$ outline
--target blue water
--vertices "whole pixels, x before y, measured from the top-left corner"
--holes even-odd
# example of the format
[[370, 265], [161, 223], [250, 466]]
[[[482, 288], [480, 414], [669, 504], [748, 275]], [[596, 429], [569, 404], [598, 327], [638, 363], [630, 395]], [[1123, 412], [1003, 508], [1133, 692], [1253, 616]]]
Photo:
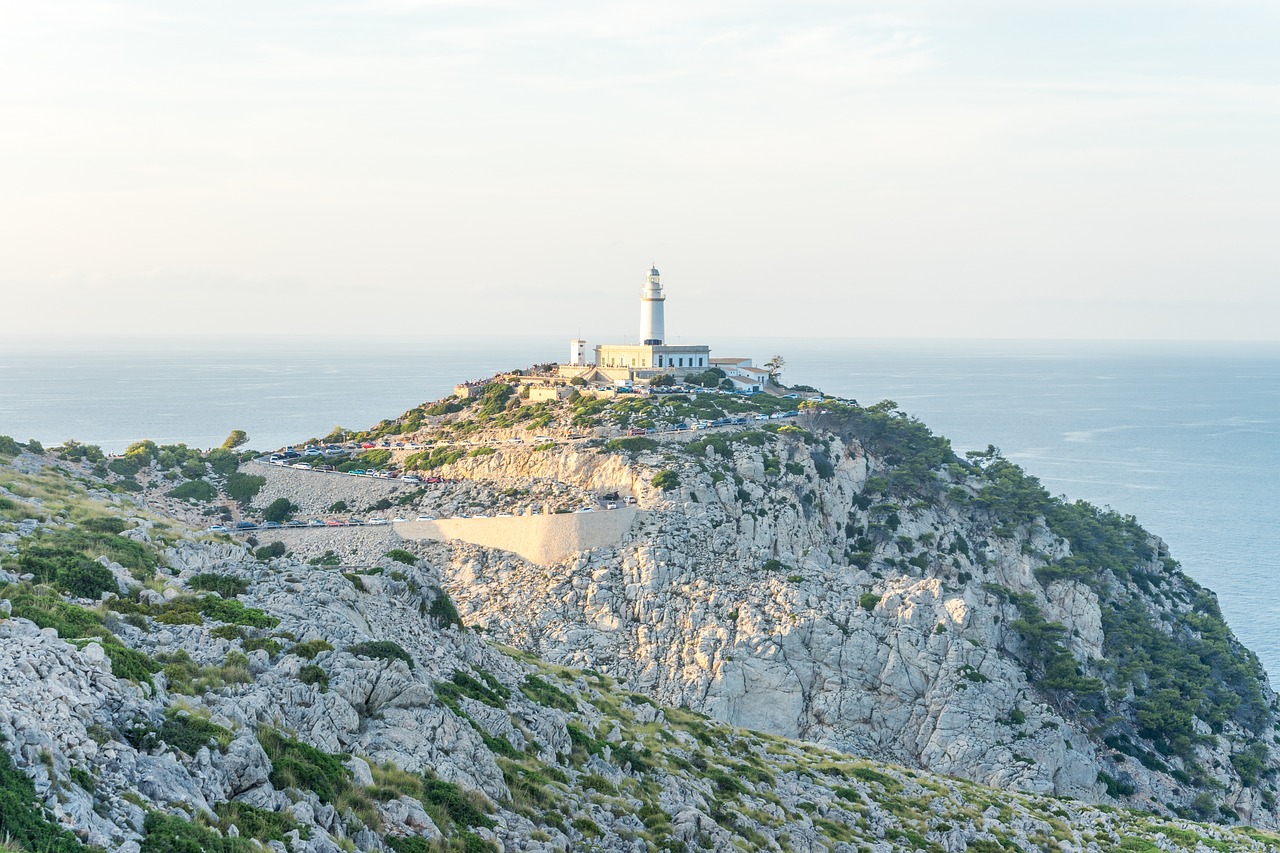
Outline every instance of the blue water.
[[[786, 356], [786, 379], [870, 402], [890, 397], [963, 450], [995, 444], [1053, 491], [1131, 513], [1166, 541], [1189, 574], [1219, 593], [1225, 614], [1236, 633], [1259, 654], [1270, 672], [1280, 672], [1280, 602], [1268, 593], [1280, 564], [1280, 345], [1049, 342], [854, 341], [810, 339], [710, 340], [719, 355]], [[71, 438], [116, 450], [141, 437], [205, 447], [218, 445], [233, 427], [247, 430], [253, 447], [270, 448], [326, 433], [336, 425], [361, 428], [447, 393], [457, 380], [563, 357], [568, 343], [557, 338], [476, 340], [259, 343], [123, 348], [86, 345], [0, 352], [0, 433], [52, 444]]]

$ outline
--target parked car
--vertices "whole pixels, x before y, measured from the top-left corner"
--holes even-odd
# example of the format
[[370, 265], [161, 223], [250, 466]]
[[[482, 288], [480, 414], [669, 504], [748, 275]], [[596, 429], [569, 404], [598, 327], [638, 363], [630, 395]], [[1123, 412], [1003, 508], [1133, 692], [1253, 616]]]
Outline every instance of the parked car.
[[433, 516], [427, 515], [420, 515], [415, 519], [418, 521], [433, 521], [437, 519]]
[[309, 526], [316, 527], [321, 527], [326, 526], [326, 522], [320, 519], [316, 519], [312, 518], [309, 523]]
[[273, 521], [268, 521], [261, 526], [265, 529], [277, 529], [283, 527], [281, 523]]
[[375, 518], [369, 520], [366, 524], [373, 526], [377, 526], [388, 525], [388, 520], [381, 518]]
[[256, 523], [249, 521], [243, 521], [236, 523], [235, 530], [251, 530], [259, 528]]
[[330, 519], [325, 522], [325, 526], [341, 526], [345, 525], [345, 521], [338, 519]]
[[207, 532], [228, 532], [230, 529], [223, 525], [213, 525], [207, 528]]

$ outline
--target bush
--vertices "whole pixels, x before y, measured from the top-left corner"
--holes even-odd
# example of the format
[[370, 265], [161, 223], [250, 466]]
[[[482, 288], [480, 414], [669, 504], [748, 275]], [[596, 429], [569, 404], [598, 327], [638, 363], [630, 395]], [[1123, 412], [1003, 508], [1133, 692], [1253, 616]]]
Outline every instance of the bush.
[[151, 810], [144, 819], [144, 837], [141, 843], [141, 853], [249, 853], [258, 849], [256, 844], [248, 838], [223, 837], [212, 829], [191, 823], [179, 817]]
[[635, 454], [653, 450], [658, 447], [658, 442], [653, 439], [642, 436], [635, 436], [610, 440], [605, 445], [605, 450]]
[[403, 549], [397, 548], [387, 552], [384, 556], [394, 561], [410, 566], [416, 565], [417, 559], [413, 554]]
[[75, 597], [90, 599], [99, 599], [104, 592], [118, 592], [118, 585], [112, 572], [99, 562], [80, 557], [74, 561], [65, 562], [57, 571], [55, 581], [58, 587]]
[[243, 505], [250, 503], [266, 483], [266, 478], [259, 476], [236, 472], [227, 476], [224, 485], [224, 491], [229, 497]]
[[200, 600], [199, 610], [206, 616], [218, 621], [257, 628], [275, 628], [280, 621], [257, 608], [247, 607], [237, 600], [206, 597]]
[[291, 519], [300, 508], [286, 498], [282, 497], [274, 500], [263, 510], [263, 517], [265, 521], [270, 522], [282, 523]]
[[535, 675], [528, 675], [520, 688], [527, 698], [538, 704], [572, 713], [576, 713], [580, 710], [573, 698], [553, 685]]
[[433, 591], [435, 596], [426, 614], [431, 617], [438, 627], [445, 628], [451, 625], [457, 625], [460, 629], [464, 627], [460, 615], [448, 594], [442, 589], [434, 586]]
[[203, 718], [176, 711], [171, 708], [159, 732], [159, 738], [169, 746], [193, 757], [201, 747], [215, 743], [224, 751], [233, 738], [232, 732]]
[[378, 640], [359, 643], [348, 647], [347, 652], [354, 655], [383, 660], [400, 660], [406, 663], [410, 669], [414, 669], [414, 662], [411, 656], [400, 646], [395, 642], [384, 640]]
[[41, 799], [37, 797], [32, 780], [24, 773], [14, 767], [6, 749], [0, 747], [0, 839], [7, 838], [21, 850], [41, 851], [41, 853], [84, 853], [88, 848], [82, 846], [74, 835], [46, 818]]
[[216, 449], [211, 451], [206, 455], [205, 460], [217, 475], [227, 477], [236, 471], [240, 462], [240, 456], [228, 450]]
[[309, 664], [300, 668], [299, 673], [299, 679], [303, 684], [312, 685], [319, 685], [321, 692], [327, 691], [329, 680], [327, 673], [319, 665], [313, 664]]
[[0, 435], [0, 454], [8, 456], [15, 456], [22, 451], [22, 445], [11, 437], [6, 435]]
[[[302, 829], [288, 813], [264, 810], [239, 801], [216, 803], [213, 807], [219, 819], [219, 827], [225, 832], [232, 825], [236, 826], [241, 837], [256, 839], [265, 843], [271, 841], [286, 842], [287, 833]], [[306, 838], [306, 832], [303, 828], [301, 837]]]
[[271, 545], [258, 548], [254, 553], [256, 559], [264, 561], [279, 557], [284, 556], [287, 550], [285, 544], [281, 541], [275, 541]]
[[864, 610], [871, 611], [879, 604], [882, 596], [872, 593], [863, 593], [859, 599], [859, 604]]
[[213, 485], [202, 479], [192, 479], [167, 492], [168, 496], [183, 500], [194, 500], [200, 502], [208, 502], [217, 497], [217, 491]]
[[233, 598], [245, 593], [248, 589], [249, 581], [228, 575], [213, 573], [201, 573], [192, 577], [188, 582], [188, 586], [192, 589], [217, 593], [224, 598]]
[[296, 644], [290, 649], [290, 653], [308, 660], [314, 660], [321, 652], [330, 651], [334, 648], [330, 643], [322, 639], [316, 639]]
[[678, 474], [674, 471], [669, 469], [659, 472], [652, 480], [652, 485], [666, 491], [674, 490], [680, 483]]
[[294, 788], [301, 791], [311, 791], [324, 803], [333, 803], [337, 797], [352, 788], [351, 775], [339, 756], [326, 753], [304, 743], [287, 737], [273, 730], [263, 729], [258, 732], [259, 740], [271, 761], [273, 768], [269, 778], [273, 786], [279, 789]]

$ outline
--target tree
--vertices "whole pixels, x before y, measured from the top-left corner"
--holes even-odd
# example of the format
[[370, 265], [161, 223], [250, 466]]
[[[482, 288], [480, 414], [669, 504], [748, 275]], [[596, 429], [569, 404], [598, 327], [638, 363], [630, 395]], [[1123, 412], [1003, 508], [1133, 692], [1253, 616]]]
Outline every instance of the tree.
[[770, 384], [780, 385], [779, 378], [785, 366], [785, 358], [780, 355], [776, 355], [766, 362], [764, 366], [768, 373]]
[[230, 450], [241, 446], [248, 442], [249, 438], [245, 430], [233, 429], [221, 446], [223, 449]]

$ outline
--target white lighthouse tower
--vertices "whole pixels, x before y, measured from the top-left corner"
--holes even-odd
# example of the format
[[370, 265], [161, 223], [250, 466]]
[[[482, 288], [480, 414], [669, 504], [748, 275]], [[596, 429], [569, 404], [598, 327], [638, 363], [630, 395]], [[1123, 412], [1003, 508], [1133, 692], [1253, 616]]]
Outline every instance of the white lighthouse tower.
[[651, 265], [641, 299], [640, 341], [642, 345], [663, 345], [665, 336], [664, 321], [664, 304], [665, 300], [658, 270]]

